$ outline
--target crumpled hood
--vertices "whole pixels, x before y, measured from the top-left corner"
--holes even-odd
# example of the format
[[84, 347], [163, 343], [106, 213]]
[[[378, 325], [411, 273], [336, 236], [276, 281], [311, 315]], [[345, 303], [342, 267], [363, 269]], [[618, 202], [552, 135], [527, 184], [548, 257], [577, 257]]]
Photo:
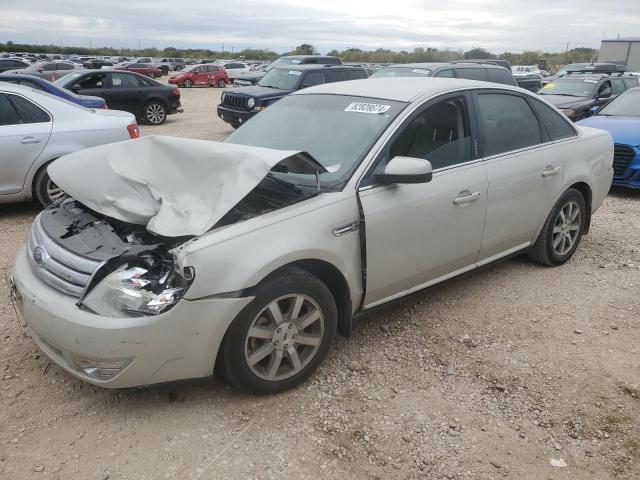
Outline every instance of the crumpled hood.
[[209, 141], [157, 136], [150, 136], [91, 148], [59, 158], [47, 168], [52, 180], [68, 194], [93, 210], [110, 217], [134, 224], [146, 225], [147, 230], [163, 236], [172, 237], [203, 234], [214, 226], [220, 219], [261, 182], [270, 170], [307, 174], [327, 171], [306, 152], [278, 150]]
[[264, 87], [258, 85], [252, 86], [239, 87], [229, 91], [234, 94], [240, 94], [257, 98], [278, 97], [286, 96], [288, 94], [292, 92], [292, 90], [284, 90], [273, 88]]
[[593, 99], [586, 97], [578, 97], [562, 95], [542, 95], [541, 97], [546, 100], [550, 103], [558, 108], [570, 108], [584, 105], [589, 103], [593, 103]]
[[601, 115], [595, 115], [576, 123], [579, 125], [606, 130], [610, 133], [613, 139], [614, 143], [625, 144], [635, 146], [640, 146], [640, 117], [611, 116]]

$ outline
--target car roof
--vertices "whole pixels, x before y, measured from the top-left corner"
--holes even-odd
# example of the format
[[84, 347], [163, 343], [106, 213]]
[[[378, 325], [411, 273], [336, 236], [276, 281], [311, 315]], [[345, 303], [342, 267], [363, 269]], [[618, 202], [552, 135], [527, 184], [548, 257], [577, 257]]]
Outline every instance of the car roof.
[[0, 81], [0, 90], [6, 92], [17, 93], [36, 92], [40, 91], [26, 85], [16, 84], [10, 82]]
[[506, 85], [472, 80], [430, 77], [399, 77], [395, 78], [371, 78], [359, 80], [329, 83], [303, 89], [293, 93], [293, 95], [316, 94], [328, 94], [375, 98], [405, 102], [410, 102], [424, 95], [436, 95], [453, 91], [475, 88], [482, 88], [515, 91], [530, 94], [532, 93], [523, 89]]
[[292, 65], [282, 65], [274, 67], [279, 70], [292, 70], [296, 71], [317, 70], [321, 70], [325, 69], [328, 70], [345, 69], [349, 70], [358, 69], [365, 69], [364, 67], [352, 65], [338, 64], [333, 65], [317, 64], [296, 64]]
[[25, 80], [29, 80], [34, 81], [40, 83], [52, 83], [45, 80], [40, 77], [33, 75], [26, 74], [10, 73], [0, 73], [0, 80], [8, 79]]

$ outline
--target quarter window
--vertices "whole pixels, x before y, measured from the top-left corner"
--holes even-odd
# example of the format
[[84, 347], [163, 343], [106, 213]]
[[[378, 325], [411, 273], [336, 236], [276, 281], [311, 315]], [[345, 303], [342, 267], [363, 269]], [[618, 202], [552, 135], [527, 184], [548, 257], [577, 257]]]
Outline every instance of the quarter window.
[[362, 70], [348, 70], [347, 72], [346, 70], [348, 80], [364, 79], [368, 78], [368, 76], [366, 72]]
[[478, 94], [477, 99], [479, 112], [478, 114], [481, 131], [482, 148], [484, 156], [490, 156], [542, 143], [543, 139], [539, 123], [534, 113], [524, 98], [516, 95], [504, 94]]
[[408, 124], [400, 135], [393, 143], [390, 149], [390, 158], [397, 156], [404, 156], [425, 159], [430, 161], [434, 170], [447, 167], [466, 162], [472, 159], [472, 145], [466, 106], [463, 96], [439, 102], [428, 107]]
[[538, 100], [530, 99], [533, 105], [549, 135], [552, 140], [558, 140], [571, 137], [578, 135], [573, 127], [573, 126], [558, 113], [548, 106]]
[[503, 68], [492, 68], [486, 70], [488, 76], [488, 80], [491, 82], [503, 84], [508, 85], [517, 85], [511, 73], [507, 70]]

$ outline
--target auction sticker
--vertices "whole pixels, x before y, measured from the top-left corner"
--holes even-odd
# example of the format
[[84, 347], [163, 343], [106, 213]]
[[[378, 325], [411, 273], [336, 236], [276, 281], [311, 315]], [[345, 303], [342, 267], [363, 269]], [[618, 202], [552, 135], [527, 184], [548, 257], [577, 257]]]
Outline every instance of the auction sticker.
[[303, 73], [300, 71], [289, 71], [288, 74], [291, 75], [295, 75], [299, 76]]
[[417, 73], [425, 75], [429, 75], [430, 74], [430, 70], [426, 69], [414, 69], [413, 68], [412, 73]]
[[357, 112], [362, 113], [381, 114], [387, 112], [391, 107], [390, 105], [378, 104], [357, 102], [353, 102], [346, 107], [344, 111], [347, 112]]

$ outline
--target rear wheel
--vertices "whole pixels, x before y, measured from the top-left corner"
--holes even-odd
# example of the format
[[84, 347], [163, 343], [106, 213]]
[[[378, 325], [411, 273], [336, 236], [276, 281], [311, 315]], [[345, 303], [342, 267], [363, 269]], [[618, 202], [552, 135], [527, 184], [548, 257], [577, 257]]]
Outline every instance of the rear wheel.
[[301, 383], [315, 370], [325, 357], [335, 336], [337, 321], [337, 308], [333, 297], [324, 283], [306, 271], [296, 268], [289, 268], [256, 287], [254, 300], [238, 315], [229, 328], [222, 343], [222, 352], [218, 359], [228, 381], [241, 390], [253, 393], [264, 394], [276, 393], [293, 387]]
[[149, 75], [150, 78], [155, 79], [156, 77], [155, 73], [154, 72], [150, 72]]
[[569, 260], [576, 250], [583, 234], [586, 223], [586, 202], [581, 192], [572, 188], [566, 191], [551, 211], [539, 236], [529, 253], [530, 258], [538, 262], [550, 266], [558, 266]]
[[191, 88], [193, 85], [193, 81], [189, 79], [185, 79], [187, 80], [184, 80], [183, 85], [185, 88]]
[[219, 79], [217, 82], [218, 89], [219, 88], [225, 88], [227, 82], [223, 79]]
[[156, 101], [151, 101], [144, 106], [143, 112], [144, 118], [146, 122], [152, 125], [159, 125], [165, 122], [167, 114], [165, 105], [160, 102]]
[[38, 172], [35, 177], [33, 185], [33, 189], [36, 200], [44, 207], [61, 197], [64, 193], [61, 188], [56, 185], [50, 178], [47, 171], [47, 166], [43, 166]]

